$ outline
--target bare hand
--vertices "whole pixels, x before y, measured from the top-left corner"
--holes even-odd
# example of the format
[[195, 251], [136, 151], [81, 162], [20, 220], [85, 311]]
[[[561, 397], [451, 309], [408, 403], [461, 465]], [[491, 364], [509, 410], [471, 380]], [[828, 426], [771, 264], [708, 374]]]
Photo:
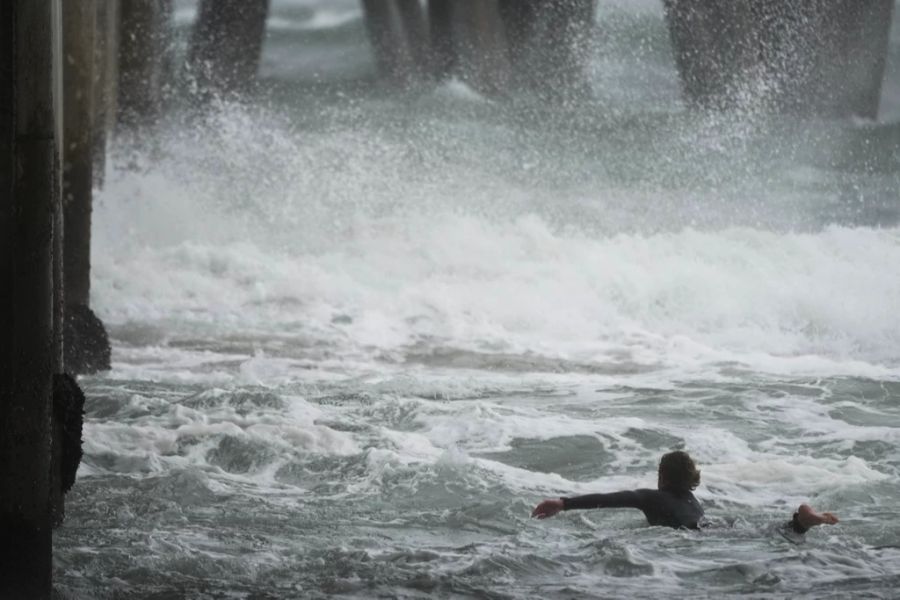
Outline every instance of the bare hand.
[[544, 519], [551, 517], [563, 510], [563, 501], [560, 499], [549, 499], [543, 501], [536, 506], [531, 515], [533, 518]]
[[801, 525], [807, 529], [819, 525], [827, 524], [831, 525], [836, 524], [840, 521], [837, 516], [829, 512], [818, 513], [807, 504], [803, 504], [798, 508], [797, 515]]

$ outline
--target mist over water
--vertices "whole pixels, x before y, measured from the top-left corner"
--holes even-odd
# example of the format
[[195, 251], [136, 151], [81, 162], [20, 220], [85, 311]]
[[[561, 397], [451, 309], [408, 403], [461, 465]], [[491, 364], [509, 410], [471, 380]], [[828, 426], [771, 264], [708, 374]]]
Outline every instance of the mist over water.
[[[275, 1], [263, 65], [264, 89], [251, 104], [219, 103], [204, 117], [175, 110], [151, 140], [119, 141], [94, 213], [92, 303], [114, 337], [113, 371], [82, 380], [88, 395], [84, 461], [55, 542], [56, 584], [68, 598], [538, 597], [889, 596], [900, 580], [897, 507], [900, 376], [900, 43], [895, 26], [879, 122], [811, 120], [772, 115], [754, 101], [737, 113], [692, 113], [682, 105], [660, 5], [601, 1], [590, 69], [593, 99], [566, 98], [551, 107], [526, 97], [492, 99], [455, 80], [433, 89], [392, 90], [376, 83], [356, 1]], [[649, 528], [637, 511], [591, 511], [539, 522], [527, 518], [534, 503], [545, 497], [653, 486], [658, 456], [673, 448], [687, 448], [703, 470], [698, 496], [708, 515], [732, 524], [698, 533]], [[802, 501], [838, 513], [843, 521], [796, 544], [771, 531]], [[183, 33], [193, 14], [188, 2], [175, 14]]]

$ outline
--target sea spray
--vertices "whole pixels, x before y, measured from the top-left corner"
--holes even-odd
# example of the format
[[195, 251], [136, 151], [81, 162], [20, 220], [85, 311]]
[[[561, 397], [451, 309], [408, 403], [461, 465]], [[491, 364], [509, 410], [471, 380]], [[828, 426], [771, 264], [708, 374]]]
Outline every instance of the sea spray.
[[[692, 114], [681, 104], [658, 2], [605, 1], [597, 14], [606, 29], [591, 67], [597, 99], [547, 108], [527, 98], [488, 101], [455, 81], [434, 91], [393, 92], [345, 82], [371, 66], [356, 1], [293, 0], [273, 3], [273, 27], [263, 62], [267, 91], [250, 105], [221, 104], [207, 116], [172, 114], [159, 133], [135, 148], [121, 141], [96, 208], [92, 302], [109, 326], [115, 345], [111, 372], [82, 380], [88, 393], [84, 461], [68, 504], [67, 524], [55, 534], [55, 581], [67, 598], [193, 597], [633, 597], [890, 595], [896, 585], [900, 413], [898, 171], [895, 124], [800, 121], [757, 114]], [[697, 496], [720, 527], [694, 533], [649, 528], [634, 511], [594, 511], [539, 522], [527, 516], [541, 498], [655, 486], [658, 456], [674, 447], [690, 450], [703, 472]], [[770, 534], [802, 501], [839, 513], [842, 525], [810, 533], [800, 546]], [[186, 24], [191, 9], [185, 1], [176, 15]]]

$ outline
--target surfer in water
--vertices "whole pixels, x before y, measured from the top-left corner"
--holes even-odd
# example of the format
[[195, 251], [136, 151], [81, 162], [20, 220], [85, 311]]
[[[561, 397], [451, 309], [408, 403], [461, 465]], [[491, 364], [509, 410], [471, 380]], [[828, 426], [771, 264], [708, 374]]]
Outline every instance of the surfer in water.
[[[551, 517], [564, 510], [603, 508], [635, 508], [642, 511], [650, 525], [695, 529], [705, 526], [703, 511], [692, 492], [700, 484], [700, 472], [689, 455], [681, 450], [664, 454], [659, 464], [657, 489], [640, 489], [601, 494], [591, 494], [582, 496], [544, 500], [532, 511], [532, 517], [543, 519]], [[786, 530], [802, 534], [817, 525], [838, 523], [838, 517], [828, 512], [818, 513], [806, 504], [802, 504], [785, 525]]]

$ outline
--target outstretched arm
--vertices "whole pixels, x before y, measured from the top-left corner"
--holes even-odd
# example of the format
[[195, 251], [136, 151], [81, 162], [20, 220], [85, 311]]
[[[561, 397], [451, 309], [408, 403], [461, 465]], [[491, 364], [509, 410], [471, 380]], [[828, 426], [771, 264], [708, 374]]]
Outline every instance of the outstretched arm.
[[815, 526], [826, 524], [832, 525], [838, 523], [839, 519], [833, 514], [829, 512], [818, 513], [806, 504], [802, 504], [794, 514], [792, 519], [788, 524], [796, 533], [803, 534], [811, 528]]
[[549, 499], [539, 503], [532, 513], [532, 517], [543, 519], [551, 517], [563, 510], [605, 508], [635, 508], [642, 509], [641, 495], [636, 491], [623, 491], [606, 494], [593, 494], [569, 498]]

